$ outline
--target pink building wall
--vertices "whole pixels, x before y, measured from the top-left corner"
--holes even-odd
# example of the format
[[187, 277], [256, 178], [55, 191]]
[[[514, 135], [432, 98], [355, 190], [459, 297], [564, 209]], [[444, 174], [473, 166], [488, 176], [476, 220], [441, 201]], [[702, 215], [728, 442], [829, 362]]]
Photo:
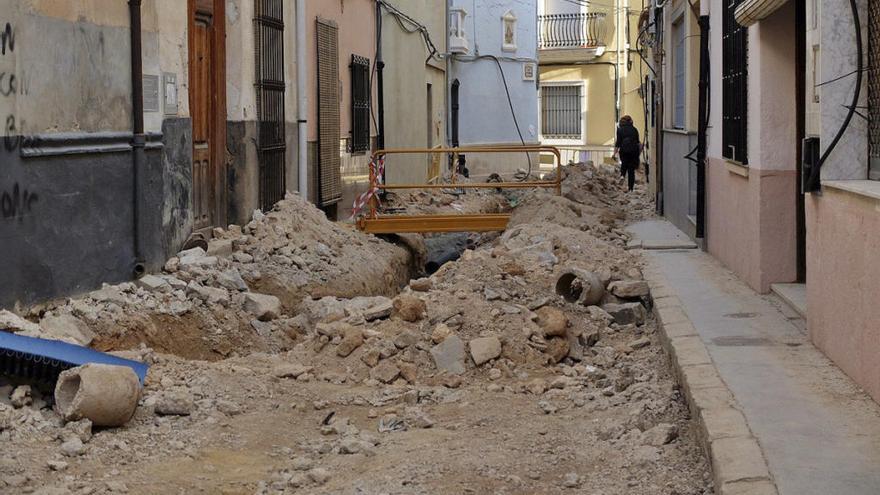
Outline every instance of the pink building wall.
[[[789, 282], [796, 280], [796, 213], [797, 187], [796, 180], [797, 140], [795, 116], [796, 88], [794, 5], [789, 3], [774, 14], [749, 28], [748, 139], [748, 167], [730, 163], [722, 157], [721, 84], [721, 63], [712, 64], [713, 112], [709, 136], [709, 157], [707, 173], [707, 250], [758, 292], [767, 293], [772, 283]], [[721, 61], [721, 24], [718, 20], [712, 27], [713, 38], [712, 59]], [[712, 13], [723, 11], [723, 3], [717, 0], [712, 3]]]
[[825, 186], [822, 196], [808, 196], [806, 203], [807, 225], [807, 269], [808, 273], [807, 296], [808, 330], [813, 343], [877, 401], [880, 401], [880, 262], [880, 200], [845, 192]]

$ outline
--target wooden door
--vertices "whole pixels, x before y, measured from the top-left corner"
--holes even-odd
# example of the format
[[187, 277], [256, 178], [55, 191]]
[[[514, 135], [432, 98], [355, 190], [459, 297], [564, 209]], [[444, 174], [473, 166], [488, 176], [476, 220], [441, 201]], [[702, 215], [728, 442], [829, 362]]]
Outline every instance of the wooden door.
[[192, 195], [195, 231], [207, 230], [225, 222], [223, 176], [221, 167], [224, 163], [225, 135], [225, 69], [223, 0], [189, 0], [190, 15], [189, 24], [189, 95], [193, 134], [193, 176]]

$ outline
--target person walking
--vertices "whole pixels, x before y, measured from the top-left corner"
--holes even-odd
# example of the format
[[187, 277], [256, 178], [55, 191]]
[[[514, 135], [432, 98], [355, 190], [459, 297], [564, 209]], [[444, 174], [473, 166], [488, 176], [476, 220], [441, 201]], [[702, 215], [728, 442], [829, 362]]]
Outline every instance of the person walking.
[[621, 177], [627, 177], [628, 192], [634, 191], [635, 179], [635, 173], [638, 168], [639, 164], [642, 147], [638, 130], [634, 127], [633, 120], [630, 115], [625, 115], [620, 120], [616, 135], [614, 156], [618, 156], [621, 164]]

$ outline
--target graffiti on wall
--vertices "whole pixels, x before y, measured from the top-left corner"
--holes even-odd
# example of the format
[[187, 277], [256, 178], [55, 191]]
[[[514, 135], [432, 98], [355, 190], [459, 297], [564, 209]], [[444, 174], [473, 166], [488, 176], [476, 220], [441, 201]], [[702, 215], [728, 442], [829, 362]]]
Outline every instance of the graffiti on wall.
[[[23, 121], [18, 119], [15, 111], [17, 97], [27, 93], [27, 85], [22, 83], [23, 78], [17, 75], [14, 55], [16, 48], [15, 32], [14, 27], [9, 23], [0, 26], [0, 116], [0, 126], [2, 126], [3, 146], [7, 152], [14, 152], [22, 146], [25, 141], [21, 138]], [[39, 199], [38, 194], [16, 182], [9, 188], [4, 185], [0, 185], [0, 218], [5, 220], [16, 219], [20, 221], [30, 216]]]

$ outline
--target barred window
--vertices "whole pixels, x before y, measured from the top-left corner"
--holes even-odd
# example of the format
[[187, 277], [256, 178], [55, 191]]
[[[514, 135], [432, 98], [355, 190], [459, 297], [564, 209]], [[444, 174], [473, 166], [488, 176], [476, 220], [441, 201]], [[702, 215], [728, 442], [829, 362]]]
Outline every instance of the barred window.
[[[869, 178], [873, 180], [880, 180], [880, 73], [875, 70], [868, 70], [868, 133]], [[880, 0], [868, 0], [868, 33], [869, 37], [868, 50], [868, 68], [880, 67]]]
[[722, 90], [723, 104], [722, 115], [723, 127], [722, 131], [723, 157], [744, 164], [748, 164], [747, 149], [747, 110], [748, 104], [747, 37], [747, 29], [736, 22], [733, 12], [744, 0], [727, 0], [723, 13], [723, 23], [722, 40], [723, 49], [722, 72]]
[[582, 85], [547, 85], [541, 87], [542, 123], [542, 135], [547, 138], [566, 139], [580, 139], [582, 135]]
[[370, 146], [370, 63], [369, 59], [353, 54], [350, 67], [351, 73], [351, 85], [352, 125], [350, 150], [354, 153], [362, 153], [368, 151]]

